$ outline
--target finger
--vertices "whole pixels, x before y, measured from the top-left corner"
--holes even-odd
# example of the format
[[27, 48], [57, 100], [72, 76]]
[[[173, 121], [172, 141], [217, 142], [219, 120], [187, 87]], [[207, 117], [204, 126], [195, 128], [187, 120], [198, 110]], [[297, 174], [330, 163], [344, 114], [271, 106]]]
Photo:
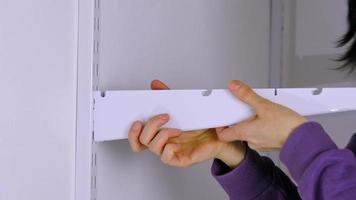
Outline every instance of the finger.
[[163, 129], [158, 133], [150, 143], [148, 146], [151, 152], [155, 153], [157, 155], [161, 155], [163, 151], [164, 147], [169, 139], [172, 138], [179, 136], [181, 134], [181, 130], [177, 129]]
[[218, 127], [220, 128], [215, 128], [216, 133], [218, 134], [225, 130], [225, 129], [229, 127]]
[[140, 135], [143, 128], [143, 123], [139, 121], [136, 121], [132, 126], [129, 132], [128, 137], [129, 143], [131, 147], [132, 151], [136, 152], [140, 152], [146, 148], [143, 144], [140, 143], [139, 138]]
[[226, 142], [236, 141], [237, 140], [241, 141], [245, 141], [245, 137], [244, 132], [237, 132], [235, 128], [234, 130], [234, 127], [230, 127], [219, 133], [218, 132], [218, 136], [219, 140]]
[[169, 88], [166, 84], [158, 80], [153, 80], [151, 83], [151, 89], [154, 90], [168, 90]]
[[248, 143], [248, 147], [251, 149], [258, 151], [262, 150], [258, 148], [260, 147], [253, 143]]
[[261, 107], [269, 101], [255, 93], [252, 88], [240, 81], [234, 80], [235, 81], [231, 81], [229, 85], [229, 89], [235, 97], [236, 97], [253, 108], [256, 112], [260, 111], [262, 109]]
[[147, 146], [156, 135], [158, 132], [161, 126], [168, 122], [169, 118], [169, 115], [167, 114], [162, 114], [152, 118], [148, 121], [144, 127], [142, 132], [139, 138], [139, 140], [142, 144]]
[[164, 149], [161, 156], [161, 161], [165, 164], [172, 166], [179, 167], [185, 167], [189, 166], [189, 162], [185, 161], [184, 162], [176, 155], [178, 151], [182, 148], [182, 146], [181, 144], [169, 143], [171, 144], [167, 144]]
[[249, 133], [250, 133], [252, 128], [255, 126], [255, 122], [256, 116], [254, 116], [232, 127], [224, 129], [224, 130], [216, 134], [218, 135], [219, 140], [227, 142], [236, 141], [248, 141], [249, 139]]

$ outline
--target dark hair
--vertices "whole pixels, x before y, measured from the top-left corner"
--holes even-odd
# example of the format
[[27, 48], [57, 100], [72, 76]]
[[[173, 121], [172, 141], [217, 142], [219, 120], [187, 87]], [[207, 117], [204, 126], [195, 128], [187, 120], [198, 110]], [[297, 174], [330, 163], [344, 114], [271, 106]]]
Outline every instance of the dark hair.
[[345, 53], [339, 58], [336, 60], [344, 63], [336, 69], [347, 71], [350, 73], [354, 72], [356, 69], [356, 0], [348, 0], [348, 13], [347, 17], [348, 23], [348, 27], [347, 31], [337, 43], [337, 47], [343, 47], [347, 45], [347, 49]]

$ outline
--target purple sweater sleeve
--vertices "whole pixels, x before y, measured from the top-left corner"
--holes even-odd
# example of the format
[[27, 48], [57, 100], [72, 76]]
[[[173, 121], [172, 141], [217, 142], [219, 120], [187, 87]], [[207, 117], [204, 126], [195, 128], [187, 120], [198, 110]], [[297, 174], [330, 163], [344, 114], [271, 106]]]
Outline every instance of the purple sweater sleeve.
[[242, 199], [240, 200], [251, 199], [272, 199], [276, 200], [287, 199], [300, 199], [297, 189], [287, 176], [277, 167], [273, 163], [269, 158], [261, 156], [256, 152], [248, 148], [245, 157], [245, 158], [239, 166], [232, 170], [220, 160], [214, 160], [211, 170], [212, 174], [227, 193], [232, 200]]
[[283, 148], [280, 155], [281, 160], [288, 168], [293, 178], [298, 184], [301, 197], [306, 200], [319, 199], [331, 199], [335, 200], [340, 199], [356, 199], [356, 160], [352, 152], [348, 149], [339, 149], [318, 123], [313, 122], [309, 122], [300, 126], [291, 134]]
[[352, 151], [355, 157], [356, 155], [356, 133], [354, 133], [347, 146], [345, 147], [348, 149]]

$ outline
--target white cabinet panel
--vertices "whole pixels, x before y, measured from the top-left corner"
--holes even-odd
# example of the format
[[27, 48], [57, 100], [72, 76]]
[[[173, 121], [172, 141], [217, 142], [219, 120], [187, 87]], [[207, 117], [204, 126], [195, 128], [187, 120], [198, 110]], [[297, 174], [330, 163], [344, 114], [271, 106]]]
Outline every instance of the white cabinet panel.
[[32, 1], [20, 0], [3, 0], [0, 7], [0, 76], [1, 94], [0, 103], [1, 107], [0, 120], [0, 199], [13, 200], [67, 200], [74, 199], [74, 183], [76, 92], [76, 52], [77, 26], [76, 22], [77, 10], [77, 2], [69, 0], [57, 1], [36, 0]]

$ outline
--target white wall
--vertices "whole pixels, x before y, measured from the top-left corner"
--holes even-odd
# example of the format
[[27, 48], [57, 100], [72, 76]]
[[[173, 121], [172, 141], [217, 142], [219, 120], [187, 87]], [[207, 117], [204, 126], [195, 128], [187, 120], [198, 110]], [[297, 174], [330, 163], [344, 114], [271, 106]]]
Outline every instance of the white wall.
[[333, 0], [296, 0], [296, 15], [297, 18], [296, 23], [296, 56], [301, 57], [311, 55], [331, 55], [341, 53], [340, 49], [335, 48], [335, 43], [345, 32], [346, 28], [347, 0], [341, 0], [337, 1]]
[[[101, 24], [100, 61], [101, 65], [99, 72], [100, 76], [99, 85], [101, 89], [130, 89], [145, 88], [152, 78], [160, 78], [164, 80], [169, 80], [173, 88], [186, 88], [190, 87], [197, 88], [225, 88], [227, 83], [220, 80], [239, 79], [245, 80], [256, 86], [265, 86], [268, 81], [268, 63], [263, 62], [268, 60], [269, 17], [269, 2], [238, 0], [209, 1], [199, 0], [194, 1], [184, 0], [171, 0], [167, 1], [155, 0], [144, 1], [136, 0], [132, 1], [124, 0], [108, 0], [101, 3]], [[263, 74], [259, 78], [257, 74]]]
[[[226, 88], [229, 80], [234, 79], [241, 79], [257, 87], [268, 87], [269, 1], [251, 0], [178, 0], [150, 0], [146, 1], [134, 0], [107, 0], [101, 2], [101, 20], [99, 86], [101, 90], [128, 89], [148, 89], [150, 80], [157, 78], [164, 80], [173, 88]], [[98, 199], [106, 200], [117, 199], [145, 199], [149, 200], [168, 199], [227, 199], [226, 195], [210, 174], [210, 162], [206, 162], [188, 169], [179, 169], [167, 167], [160, 163], [160, 159], [149, 153], [138, 155], [131, 153], [126, 140], [98, 144], [97, 165], [97, 191]]]
[[[339, 48], [335, 48], [336, 42], [343, 35], [346, 30], [347, 0], [338, 1], [330, 0], [300, 0], [296, 1], [290, 0], [286, 0], [286, 19], [285, 23], [284, 70], [283, 82], [285, 87], [309, 87], [313, 86], [334, 87], [342, 87], [351, 86], [356, 87], [356, 76], [347, 76], [345, 72], [330, 70], [340, 65], [340, 63], [334, 61], [345, 49]], [[356, 127], [354, 124], [356, 117], [356, 112], [350, 112], [348, 113], [336, 114], [324, 116], [313, 116], [309, 119], [322, 123], [330, 135], [340, 147], [344, 147], [348, 141], [352, 134], [356, 132]]]
[[74, 169], [75, 147], [76, 73], [76, 62], [77, 2], [69, 0], [54, 1], [38, 0], [29, 1], [25, 0], [2, 0], [0, 8], [0, 82], [1, 88], [0, 103], [1, 107], [0, 116], [0, 199], [13, 200], [69, 200], [74, 198]]
[[289, 0], [285, 0], [286, 4], [285, 39], [284, 54], [285, 58], [284, 63], [284, 71], [283, 82], [285, 87], [307, 87], [312, 85], [316, 85], [339, 82], [347, 80], [346, 74], [332, 69], [340, 65], [340, 63], [334, 61], [345, 50], [342, 48], [336, 48], [336, 43], [346, 31], [347, 0], [336, 1], [332, 0], [301, 0], [295, 1]]

